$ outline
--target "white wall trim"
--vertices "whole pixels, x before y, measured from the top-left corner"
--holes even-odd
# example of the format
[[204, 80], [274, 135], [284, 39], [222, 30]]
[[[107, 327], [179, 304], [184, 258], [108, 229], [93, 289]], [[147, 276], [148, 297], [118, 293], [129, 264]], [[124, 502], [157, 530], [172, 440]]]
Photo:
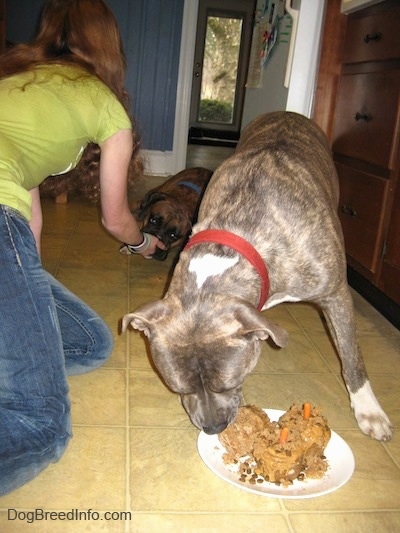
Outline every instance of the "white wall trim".
[[184, 6], [178, 77], [176, 106], [173, 143], [173, 150], [168, 152], [152, 151], [151, 150], [141, 152], [145, 162], [145, 173], [152, 175], [167, 175], [175, 174], [186, 167], [186, 158], [189, 126], [190, 114], [190, 104], [192, 85], [194, 53], [195, 49], [195, 39], [197, 26], [198, 8], [199, 0], [184, 0]]
[[311, 117], [314, 98], [317, 72], [320, 50], [320, 44], [321, 32], [324, 14], [325, 0], [309, 0], [301, 2], [296, 37], [291, 74], [289, 84], [288, 97], [286, 109], [300, 113], [308, 117]]
[[173, 170], [173, 152], [169, 151], [141, 150], [140, 155], [143, 161], [144, 165], [144, 173], [147, 175], [164, 176], [168, 176], [175, 173]]

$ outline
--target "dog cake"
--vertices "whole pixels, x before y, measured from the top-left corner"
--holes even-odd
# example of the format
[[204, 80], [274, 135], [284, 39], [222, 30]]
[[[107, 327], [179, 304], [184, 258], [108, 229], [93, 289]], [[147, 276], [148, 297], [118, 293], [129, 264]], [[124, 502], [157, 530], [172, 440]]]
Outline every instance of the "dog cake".
[[303, 406], [294, 405], [276, 421], [271, 421], [266, 413], [258, 407], [251, 405], [240, 407], [236, 420], [219, 435], [219, 440], [226, 450], [223, 459], [226, 464], [239, 463], [240, 482], [260, 483], [266, 481], [286, 486], [290, 485], [296, 479], [302, 480], [306, 478], [322, 478], [328, 467], [324, 452], [330, 438], [331, 432], [326, 419], [321, 413], [320, 409], [312, 406], [308, 403]]

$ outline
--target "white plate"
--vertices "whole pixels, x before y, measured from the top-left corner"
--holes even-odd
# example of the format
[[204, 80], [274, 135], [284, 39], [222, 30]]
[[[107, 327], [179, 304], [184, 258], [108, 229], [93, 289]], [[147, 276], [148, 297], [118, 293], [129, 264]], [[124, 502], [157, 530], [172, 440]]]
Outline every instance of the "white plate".
[[[243, 490], [264, 496], [291, 499], [310, 498], [327, 494], [336, 490], [345, 484], [353, 474], [355, 463], [353, 454], [347, 443], [336, 433], [332, 430], [330, 440], [324, 452], [328, 462], [328, 470], [321, 479], [307, 479], [303, 481], [295, 480], [292, 485], [285, 487], [266, 482], [254, 485], [247, 482], [240, 482], [237, 466], [225, 464], [222, 457], [226, 450], [220, 442], [217, 435], [208, 435], [203, 432], [199, 433], [197, 444], [199, 454], [208, 468], [225, 481]], [[285, 411], [270, 409], [263, 409], [272, 421], [276, 421]]]

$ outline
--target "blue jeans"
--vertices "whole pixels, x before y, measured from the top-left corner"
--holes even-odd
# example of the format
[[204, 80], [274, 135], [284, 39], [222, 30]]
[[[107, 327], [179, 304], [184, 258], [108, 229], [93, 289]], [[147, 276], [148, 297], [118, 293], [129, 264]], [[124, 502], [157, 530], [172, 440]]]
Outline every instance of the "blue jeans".
[[66, 375], [85, 373], [99, 367], [110, 356], [113, 346], [113, 337], [108, 327], [97, 314], [69, 291], [43, 269], [37, 251], [33, 235], [25, 218], [13, 209], [0, 205], [0, 496], [8, 493], [32, 479], [52, 462], [56, 462], [62, 455], [71, 437], [70, 405]]

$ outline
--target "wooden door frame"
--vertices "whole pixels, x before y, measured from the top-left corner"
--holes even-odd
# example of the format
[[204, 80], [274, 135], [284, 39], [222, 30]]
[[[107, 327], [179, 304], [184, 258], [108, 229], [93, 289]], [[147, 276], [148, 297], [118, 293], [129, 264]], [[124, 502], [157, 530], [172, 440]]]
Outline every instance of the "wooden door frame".
[[323, 130], [331, 143], [332, 139], [334, 116], [341, 72], [347, 21], [347, 15], [340, 13], [341, 0], [329, 0], [326, 4], [324, 22], [321, 38], [321, 44], [318, 73], [313, 108], [312, 117]]

